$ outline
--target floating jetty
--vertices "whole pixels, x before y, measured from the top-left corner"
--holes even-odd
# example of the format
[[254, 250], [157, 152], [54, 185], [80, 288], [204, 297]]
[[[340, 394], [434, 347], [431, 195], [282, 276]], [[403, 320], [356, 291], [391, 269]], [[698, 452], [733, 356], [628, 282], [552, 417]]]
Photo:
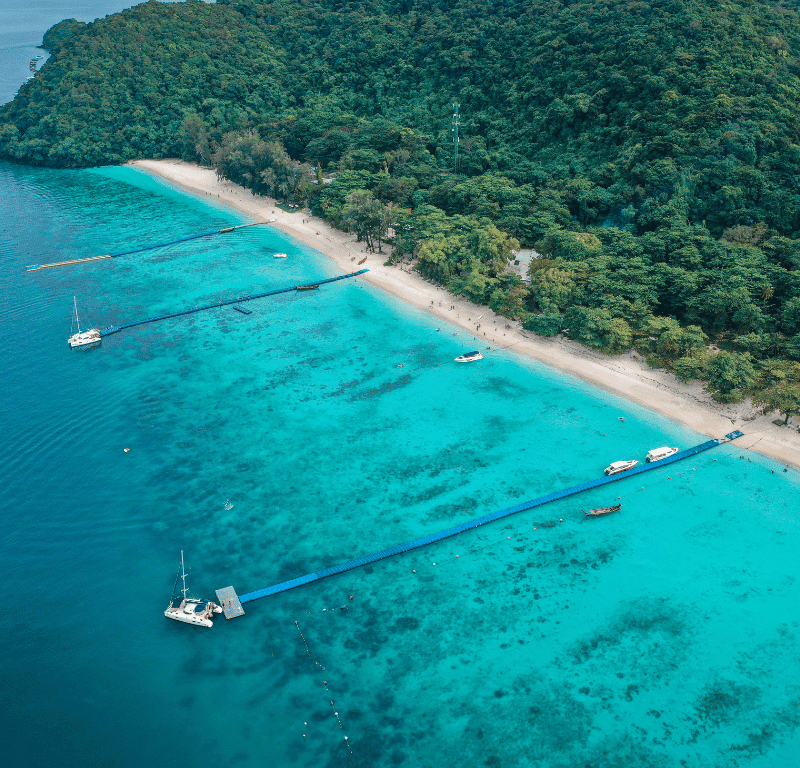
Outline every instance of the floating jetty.
[[249, 301], [283, 293], [293, 292], [297, 290], [317, 288], [321, 285], [355, 277], [369, 271], [367, 268], [358, 271], [331, 278], [321, 280], [302, 286], [295, 285], [258, 294], [240, 297], [233, 299], [196, 307], [180, 311], [143, 319], [115, 326], [109, 326], [100, 330], [100, 336], [104, 337], [132, 327], [205, 311], [231, 305], [237, 310], [246, 314], [251, 312], [236, 305]]
[[218, 603], [223, 609], [226, 619], [235, 618], [244, 614], [240, 600], [232, 586], [215, 590], [219, 602]]
[[227, 620], [244, 614], [242, 604], [273, 595], [338, 574], [371, 564], [383, 559], [414, 550], [509, 516], [558, 500], [651, 471], [657, 470], [743, 436], [743, 432], [736, 430], [719, 439], [714, 439], [677, 453], [667, 458], [635, 468], [619, 474], [594, 479], [564, 490], [554, 492], [542, 497], [454, 526], [443, 531], [410, 541], [303, 576], [239, 596], [232, 586], [216, 591]]
[[40, 265], [36, 264], [27, 266], [26, 271], [30, 272], [45, 269], [103, 260], [110, 259], [132, 254], [146, 251], [221, 234], [226, 234], [241, 229], [268, 223], [269, 222], [255, 222], [255, 223], [233, 226], [210, 232], [194, 235], [163, 243], [145, 246], [127, 251], [79, 259], [58, 262]]

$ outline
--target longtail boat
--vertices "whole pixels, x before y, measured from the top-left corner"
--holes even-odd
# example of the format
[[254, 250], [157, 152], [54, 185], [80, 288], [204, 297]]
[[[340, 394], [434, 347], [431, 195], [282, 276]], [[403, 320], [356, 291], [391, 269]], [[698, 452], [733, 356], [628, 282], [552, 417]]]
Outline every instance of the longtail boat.
[[587, 512], [583, 511], [586, 516], [601, 516], [615, 512], [620, 510], [622, 505], [618, 503], [618, 505], [600, 508], [591, 509]]

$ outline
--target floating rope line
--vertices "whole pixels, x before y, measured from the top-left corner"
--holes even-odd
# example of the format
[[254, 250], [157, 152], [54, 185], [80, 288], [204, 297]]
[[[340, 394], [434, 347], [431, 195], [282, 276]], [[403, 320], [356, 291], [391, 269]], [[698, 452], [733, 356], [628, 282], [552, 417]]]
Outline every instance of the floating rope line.
[[299, 622], [295, 620], [294, 623], [302, 639], [306, 649], [306, 653], [313, 662], [323, 670], [326, 668], [314, 658], [311, 653], [310, 649], [302, 631], [299, 626]]
[[26, 271], [30, 272], [45, 269], [76, 264], [109, 259], [155, 249], [193, 240], [212, 236], [220, 234], [227, 234], [240, 229], [269, 223], [267, 222], [257, 222], [249, 224], [228, 227], [214, 231], [190, 236], [172, 241], [142, 247], [124, 252], [120, 252], [97, 256], [40, 265], [36, 264], [27, 266]]
[[757, 433], [752, 433], [752, 437], [756, 435], [761, 434], [761, 437], [760, 437], [754, 442], [749, 446], [745, 449], [748, 450], [752, 450], [759, 442], [765, 438], [764, 434], [760, 432], [755, 432]]
[[[339, 724], [340, 729], [344, 734], [344, 727], [340, 717], [333, 700], [330, 700], [330, 705], [337, 720]], [[347, 746], [351, 755], [353, 754], [352, 746], [351, 746], [347, 735], [344, 735], [344, 739]], [[329, 693], [327, 686], [327, 681], [322, 681], [325, 683], [326, 689]]]
[[[297, 620], [294, 623], [302, 639], [305, 646], [307, 655], [321, 670], [327, 669], [315, 659], [312, 655], [306, 639], [301, 629]], [[344, 733], [344, 726], [338, 711], [332, 699], [329, 699], [329, 703], [339, 725], [341, 731]], [[344, 605], [339, 608], [319, 610], [305, 613], [320, 613], [347, 609], [347, 605]], [[348, 736], [344, 735], [344, 740], [351, 755], [353, 752]], [[330, 695], [330, 691], [327, 680], [322, 680], [326, 693]], [[307, 737], [307, 733], [303, 733], [303, 739]], [[305, 721], [303, 725], [307, 726], [309, 722]], [[355, 596], [351, 596], [351, 600]]]

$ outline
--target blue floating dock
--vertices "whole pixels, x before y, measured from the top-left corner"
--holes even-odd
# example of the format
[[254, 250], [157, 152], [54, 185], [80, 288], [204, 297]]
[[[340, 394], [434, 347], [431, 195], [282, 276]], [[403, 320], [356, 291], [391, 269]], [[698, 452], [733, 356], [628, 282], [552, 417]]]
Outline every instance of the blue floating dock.
[[244, 615], [244, 611], [241, 604], [240, 599], [233, 587], [229, 586], [221, 589], [217, 589], [216, 592], [218, 603], [222, 608], [227, 621], [228, 620]]
[[[317, 281], [301, 286], [293, 285], [289, 287], [237, 298], [197, 307], [131, 322], [115, 326], [110, 326], [100, 330], [100, 336], [105, 337], [125, 329], [177, 317], [196, 313], [226, 306], [235, 305], [245, 302], [266, 297], [295, 291], [299, 289], [311, 289], [323, 284], [331, 283], [355, 277], [369, 271], [367, 268], [355, 272]], [[248, 312], [242, 308], [234, 307], [240, 311]]]
[[539, 498], [465, 522], [442, 531], [341, 563], [310, 574], [242, 595], [238, 599], [241, 604], [286, 591], [331, 576], [348, 571], [406, 552], [434, 543], [503, 518], [590, 490], [648, 472], [660, 469], [741, 437], [745, 433], [736, 430], [719, 439], [714, 439], [677, 453], [665, 459], [639, 466], [619, 474], [593, 479], [567, 489], [554, 492]]
[[252, 314], [252, 311], [246, 308], [234, 305], [232, 308], [237, 311], [243, 314], [249, 315]]

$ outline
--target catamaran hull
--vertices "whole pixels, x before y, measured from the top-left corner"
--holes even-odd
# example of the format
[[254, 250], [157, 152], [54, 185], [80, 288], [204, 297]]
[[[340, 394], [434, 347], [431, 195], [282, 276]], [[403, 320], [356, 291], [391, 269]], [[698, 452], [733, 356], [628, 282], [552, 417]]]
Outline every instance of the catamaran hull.
[[214, 626], [211, 620], [206, 618], [194, 617], [177, 612], [173, 612], [168, 610], [164, 614], [166, 617], [180, 622], [210, 628]]
[[[192, 599], [187, 601], [182, 601], [180, 605], [176, 607], [171, 603], [164, 613], [165, 617], [184, 623], [211, 628], [213, 625], [211, 617], [216, 613], [222, 613], [222, 608], [212, 602], [208, 602], [203, 606], [202, 601], [196, 601]], [[202, 607], [200, 611], [196, 611], [194, 607]]]
[[76, 334], [68, 338], [68, 343], [71, 348], [94, 345], [99, 344], [102, 339], [98, 332], [85, 332], [83, 333]]

